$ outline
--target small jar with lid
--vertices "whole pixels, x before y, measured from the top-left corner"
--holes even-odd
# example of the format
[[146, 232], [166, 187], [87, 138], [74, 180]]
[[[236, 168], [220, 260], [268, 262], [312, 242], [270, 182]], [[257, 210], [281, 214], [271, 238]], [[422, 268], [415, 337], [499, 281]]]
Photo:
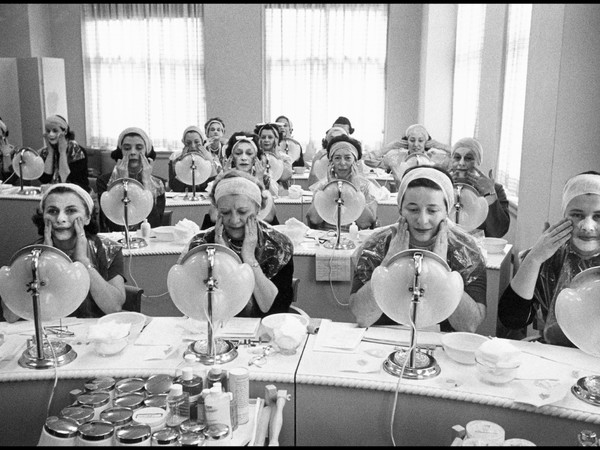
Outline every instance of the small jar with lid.
[[133, 414], [133, 422], [147, 425], [151, 427], [151, 432], [153, 433], [162, 429], [165, 428], [168, 414], [166, 410], [159, 407], [143, 407], [136, 410]]
[[144, 406], [145, 395], [141, 392], [134, 392], [118, 396], [113, 400], [113, 404], [116, 406], [128, 407], [135, 411], [136, 410]]
[[37, 446], [75, 446], [79, 424], [73, 419], [64, 417], [50, 416], [46, 420]]
[[106, 376], [102, 377], [98, 377], [88, 380], [84, 384], [85, 391], [89, 393], [99, 391], [104, 391], [108, 392], [111, 396], [111, 402], [114, 398], [115, 394], [115, 387], [116, 381], [113, 377]]
[[151, 446], [151, 430], [150, 426], [142, 424], [132, 423], [117, 430], [115, 434], [115, 444], [119, 446]]
[[206, 428], [206, 424], [205, 423], [190, 419], [188, 419], [180, 424], [179, 426], [180, 430], [182, 433], [189, 432], [202, 433], [205, 428]]
[[226, 446], [230, 445], [232, 438], [230, 428], [227, 424], [215, 423], [217, 424], [207, 425], [203, 432], [205, 439], [205, 446]]
[[172, 376], [167, 374], [157, 374], [149, 377], [144, 386], [146, 392], [149, 397], [151, 395], [168, 394], [174, 381]]
[[141, 378], [134, 377], [132, 378], [128, 378], [122, 379], [116, 382], [115, 387], [115, 397], [136, 392], [144, 392], [145, 386], [145, 381]]
[[167, 408], [167, 394], [158, 394], [154, 395], [148, 396], [144, 399], [144, 406], [149, 407], [158, 407], [162, 408], [166, 410]]
[[119, 406], [113, 406], [101, 412], [100, 416], [100, 420], [106, 421], [113, 424], [115, 428], [115, 432], [122, 427], [127, 425], [132, 422], [133, 411], [131, 408]]
[[88, 422], [94, 419], [94, 414], [95, 412], [93, 407], [88, 405], [81, 405], [77, 404], [75, 405], [71, 405], [66, 407], [61, 410], [59, 416], [72, 419], [76, 421], [80, 425], [84, 423]]
[[184, 432], [180, 434], [178, 442], [180, 446], [203, 446], [205, 441], [205, 437], [204, 437], [203, 433], [191, 432]]
[[93, 420], [79, 426], [76, 442], [76, 446], [109, 446], [113, 444], [114, 427], [111, 423], [99, 420]]
[[99, 420], [101, 412], [110, 407], [110, 394], [105, 391], [97, 391], [90, 393], [86, 393], [80, 394], [77, 398], [77, 404], [91, 406], [94, 410], [94, 416], [93, 420]]
[[151, 444], [153, 446], [178, 446], [179, 444], [178, 440], [181, 433], [176, 429], [167, 427], [152, 433]]

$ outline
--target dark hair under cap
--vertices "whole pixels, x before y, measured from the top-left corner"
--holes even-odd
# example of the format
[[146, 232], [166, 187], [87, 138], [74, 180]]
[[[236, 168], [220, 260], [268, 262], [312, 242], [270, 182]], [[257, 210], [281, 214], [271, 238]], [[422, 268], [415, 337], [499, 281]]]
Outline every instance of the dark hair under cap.
[[358, 156], [357, 160], [360, 160], [362, 157], [362, 145], [358, 140], [347, 135], [340, 135], [332, 138], [329, 142], [327, 146], [327, 156], [330, 160], [330, 150], [335, 143], [340, 142], [347, 142], [354, 146], [357, 150]]
[[237, 137], [245, 136], [251, 139], [255, 145], [257, 149], [257, 158], [261, 159], [263, 152], [258, 143], [258, 136], [252, 132], [244, 131], [240, 131], [232, 134], [227, 142], [227, 146], [225, 150], [225, 155], [228, 159], [231, 155], [234, 147], [238, 140]]
[[276, 134], [277, 138], [277, 144], [281, 143], [282, 139], [283, 139], [281, 131], [279, 127], [276, 123], [272, 122], [267, 122], [269, 123], [263, 123], [257, 124], [255, 127], [254, 132], [260, 139], [260, 133], [264, 130], [271, 130]]
[[339, 116], [334, 122], [332, 126], [334, 126], [337, 124], [341, 124], [348, 125], [349, 129], [349, 134], [353, 134], [354, 130], [349, 119], [343, 116]]
[[213, 122], [219, 122], [222, 126], [224, 131], [225, 129], [225, 124], [223, 120], [221, 118], [217, 117], [212, 117], [214, 118], [211, 118], [204, 124], [205, 134], [208, 134], [208, 130], [207, 129], [209, 125]]

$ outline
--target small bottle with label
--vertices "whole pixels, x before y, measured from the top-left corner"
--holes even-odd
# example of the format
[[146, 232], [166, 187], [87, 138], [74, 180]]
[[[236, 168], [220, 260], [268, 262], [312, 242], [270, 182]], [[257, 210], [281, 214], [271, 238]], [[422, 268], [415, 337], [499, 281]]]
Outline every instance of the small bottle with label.
[[183, 422], [188, 419], [190, 415], [189, 404], [189, 394], [183, 391], [183, 388], [181, 384], [173, 384], [169, 393], [167, 396], [167, 420], [166, 425], [169, 427], [178, 427]]
[[189, 397], [190, 419], [194, 421], [198, 421], [198, 407], [199, 399], [201, 396], [203, 388], [203, 377], [193, 374], [193, 367], [187, 366], [183, 368], [182, 375], [175, 381], [182, 385], [183, 391], [188, 393]]
[[141, 233], [141, 237], [148, 241], [150, 238], [151, 231], [151, 227], [147, 219], [144, 219], [141, 225], [140, 229]]
[[357, 224], [356, 226], [356, 222], [352, 222], [352, 223], [349, 228], [349, 238], [354, 241], [358, 240], [359, 236], [359, 230]]
[[206, 388], [205, 387], [202, 391], [201, 395], [198, 400], [198, 409], [197, 407], [198, 417], [197, 422], [202, 423], [206, 423], [205, 402], [206, 398], [210, 393], [210, 389]]
[[213, 387], [216, 382], [221, 383], [221, 386], [224, 391], [227, 391], [227, 372], [219, 365], [215, 365], [209, 369], [206, 377], [206, 381], [205, 386], [210, 389]]
[[226, 424], [231, 430], [231, 420], [230, 393], [223, 392], [221, 382], [216, 382], [211, 389], [209, 395], [205, 398], [206, 425], [218, 424]]

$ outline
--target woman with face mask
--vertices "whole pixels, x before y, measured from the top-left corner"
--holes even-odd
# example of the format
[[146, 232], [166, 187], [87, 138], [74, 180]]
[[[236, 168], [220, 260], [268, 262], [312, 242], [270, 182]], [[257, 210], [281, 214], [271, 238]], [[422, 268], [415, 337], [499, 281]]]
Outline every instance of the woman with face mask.
[[449, 318], [440, 323], [440, 331], [459, 331], [474, 332], [485, 318], [487, 278], [485, 262], [474, 238], [460, 229], [449, 220], [448, 215], [454, 202], [453, 184], [449, 174], [443, 169], [431, 166], [409, 168], [405, 173], [398, 191], [398, 202], [400, 217], [397, 223], [384, 227], [370, 236], [353, 254], [353, 259], [355, 268], [350, 297], [350, 307], [360, 327], [395, 323], [381, 311], [373, 295], [371, 284], [371, 277], [375, 268], [386, 263], [399, 252], [410, 249], [419, 249], [431, 251], [447, 262], [451, 270], [458, 272], [463, 280], [464, 288], [461, 299], [456, 309]]
[[484, 197], [488, 204], [488, 214], [485, 221], [478, 228], [488, 237], [502, 237], [507, 233], [510, 225], [509, 203], [503, 186], [484, 174], [479, 168], [483, 157], [483, 150], [481, 144], [474, 138], [466, 137], [459, 140], [453, 145], [451, 155], [451, 167], [450, 172], [455, 183], [467, 184], [475, 188], [479, 195]]
[[500, 299], [498, 310], [498, 316], [503, 325], [510, 329], [521, 329], [536, 320], [538, 329], [542, 331], [542, 342], [555, 345], [574, 346], [564, 334], [556, 319], [555, 310], [556, 299], [561, 290], [568, 287], [574, 276], [586, 269], [600, 265], [600, 173], [591, 171], [574, 176], [567, 181], [563, 189], [562, 200], [562, 219], [547, 228], [532, 247], [526, 251], [518, 270]]
[[[96, 185], [99, 200], [111, 183], [121, 178], [131, 178], [141, 183], [145, 189], [153, 193], [153, 207], [147, 219], [152, 228], [161, 226], [166, 202], [165, 191], [165, 180], [152, 174], [153, 163], [156, 157], [152, 142], [144, 130], [136, 127], [130, 127], [122, 131], [118, 139], [118, 147], [111, 154], [111, 158], [117, 162], [112, 171], [99, 176]], [[100, 230], [104, 232], [123, 231], [125, 227], [114, 223], [107, 218], [100, 206]], [[140, 224], [134, 226], [139, 228]]]
[[[279, 146], [282, 141], [282, 136], [280, 130], [279, 125], [275, 123], [262, 123], [255, 126], [254, 132], [258, 137], [259, 148], [264, 153], [265, 157], [268, 155], [277, 159], [283, 164], [283, 170], [280, 177], [277, 181], [279, 191], [279, 195], [284, 195], [289, 186], [289, 182], [293, 174], [292, 161], [291, 157], [281, 152]], [[266, 167], [268, 167], [268, 160], [264, 159]]]
[[[51, 186], [43, 195], [38, 210], [32, 219], [42, 237], [35, 243], [51, 246], [62, 251], [74, 261], [79, 261], [87, 268], [90, 278], [90, 290], [85, 300], [70, 316], [86, 318], [93, 318], [120, 311], [125, 301], [125, 281], [122, 250], [122, 246], [106, 238], [97, 235], [98, 229], [93, 201], [90, 195], [79, 186], [71, 183], [58, 183]], [[3, 304], [4, 317], [11, 323], [20, 318], [14, 314]]]
[[255, 288], [247, 306], [236, 316], [241, 317], [263, 317], [268, 314], [287, 312], [293, 298], [292, 280], [293, 276], [293, 245], [289, 238], [257, 218], [258, 213], [265, 205], [264, 187], [261, 181], [249, 174], [235, 169], [231, 169], [223, 172], [217, 176], [211, 190], [210, 199], [218, 214], [215, 226], [203, 231], [192, 238], [181, 256], [180, 261], [187, 252], [200, 245], [208, 243], [214, 243], [226, 246], [235, 252], [243, 262], [251, 265], [255, 278]]
[[88, 159], [85, 149], [77, 143], [74, 139], [75, 134], [70, 128], [66, 120], [61, 115], [53, 115], [45, 119], [45, 129], [44, 138], [47, 145], [38, 152], [44, 161], [44, 172], [39, 179], [40, 183], [44, 184], [65, 183], [65, 182], [74, 183], [80, 186], [89, 193], [90, 191], [88, 176]]
[[[362, 155], [362, 147], [359, 141], [347, 135], [343, 134], [329, 140], [327, 148], [327, 155], [329, 163], [326, 178], [319, 180], [308, 188], [314, 193], [324, 189], [332, 180], [343, 180], [348, 181], [364, 194], [366, 202], [364, 209], [356, 223], [359, 229], [375, 228], [377, 220], [377, 203], [375, 191], [380, 187], [375, 185], [374, 182], [365, 177], [358, 169], [358, 163]], [[314, 197], [306, 216], [309, 227], [316, 229], [329, 230], [337, 229], [336, 225], [325, 222], [315, 208]], [[342, 225], [342, 231], [348, 231], [350, 224]]]

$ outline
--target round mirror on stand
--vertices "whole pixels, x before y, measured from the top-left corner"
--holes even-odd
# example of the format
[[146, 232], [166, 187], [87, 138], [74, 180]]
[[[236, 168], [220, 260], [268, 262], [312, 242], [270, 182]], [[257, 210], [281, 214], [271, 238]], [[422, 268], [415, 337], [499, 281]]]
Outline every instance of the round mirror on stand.
[[121, 178], [110, 183], [107, 189], [102, 195], [100, 199], [101, 208], [107, 218], [116, 224], [125, 226], [125, 239], [118, 240], [128, 249], [140, 248], [148, 245], [143, 238], [131, 237], [129, 227], [138, 224], [148, 217], [152, 209], [154, 201], [152, 193], [148, 190], [138, 181], [130, 178]]
[[270, 177], [273, 182], [277, 182], [281, 177], [283, 173], [284, 167], [283, 161], [272, 154], [268, 152], [265, 153], [267, 159], [266, 164], [266, 172]]
[[417, 329], [435, 325], [449, 317], [459, 304], [463, 291], [463, 281], [459, 273], [451, 271], [447, 263], [438, 255], [430, 251], [410, 249], [398, 253], [391, 258], [386, 265], [379, 266], [372, 272], [371, 283], [374, 297], [378, 305], [387, 316], [398, 323], [411, 326], [411, 338], [410, 347], [398, 350], [390, 354], [383, 367], [390, 374], [410, 379], [426, 379], [436, 376], [441, 372], [434, 356], [417, 347]]
[[180, 264], [174, 265], [169, 271], [167, 281], [168, 290], [174, 303], [181, 312], [191, 318], [207, 322], [207, 338], [192, 343], [184, 354], [191, 354], [200, 362], [208, 365], [225, 363], [234, 359], [238, 355], [235, 346], [229, 341], [215, 337], [215, 329], [244, 309], [252, 295], [255, 283], [253, 271], [249, 265], [242, 262], [238, 255], [226, 246], [215, 244], [203, 244], [189, 251], [183, 258]]
[[291, 157], [292, 162], [297, 161], [300, 157], [302, 153], [302, 147], [299, 142], [292, 138], [284, 138], [280, 144], [279, 148], [281, 149], [282, 153], [286, 154]]
[[346, 238], [341, 239], [341, 226], [349, 224], [357, 220], [361, 215], [364, 209], [366, 202], [364, 194], [355, 187], [351, 182], [344, 180], [333, 180], [325, 185], [324, 189], [314, 193], [314, 205], [317, 212], [325, 222], [336, 226], [336, 234], [335, 243], [332, 239], [324, 244], [324, 248], [343, 249], [351, 249], [355, 248], [355, 243]]
[[462, 229], [468, 232], [473, 230], [480, 226], [487, 218], [489, 207], [485, 197], [479, 195], [476, 189], [469, 184], [461, 183], [455, 183], [454, 187], [455, 197], [455, 203], [450, 213], [450, 218]]
[[[568, 288], [563, 289], [558, 295], [556, 301], [556, 318], [559, 325], [566, 337], [581, 350], [585, 353], [595, 357], [600, 357], [600, 301], [600, 267], [591, 267], [577, 274], [571, 281]], [[596, 375], [581, 377], [571, 389], [572, 393], [579, 399], [596, 406], [600, 406], [600, 376]]]
[[27, 147], [22, 147], [13, 155], [12, 165], [14, 172], [19, 175], [20, 183], [20, 189], [16, 194], [27, 195], [37, 194], [40, 192], [39, 188], [32, 187], [30, 188], [24, 188], [23, 184], [23, 180], [36, 180], [44, 173], [44, 161], [40, 155], [34, 149]]
[[66, 364], [74, 360], [77, 355], [70, 345], [60, 341], [50, 341], [45, 336], [41, 323], [61, 319], [74, 312], [85, 299], [90, 289], [90, 280], [88, 270], [79, 262], [74, 262], [63, 252], [51, 246], [37, 244], [22, 248], [13, 255], [9, 266], [0, 267], [0, 295], [9, 309], [15, 314], [25, 319], [34, 321], [36, 343], [28, 346], [19, 360], [19, 365], [29, 368], [44, 369]]
[[210, 177], [212, 170], [212, 164], [201, 156], [198, 152], [189, 152], [176, 162], [174, 167], [176, 178], [185, 184], [192, 186], [192, 193], [191, 197], [186, 193], [184, 200], [198, 201], [200, 197], [196, 197], [196, 186], [202, 184]]

